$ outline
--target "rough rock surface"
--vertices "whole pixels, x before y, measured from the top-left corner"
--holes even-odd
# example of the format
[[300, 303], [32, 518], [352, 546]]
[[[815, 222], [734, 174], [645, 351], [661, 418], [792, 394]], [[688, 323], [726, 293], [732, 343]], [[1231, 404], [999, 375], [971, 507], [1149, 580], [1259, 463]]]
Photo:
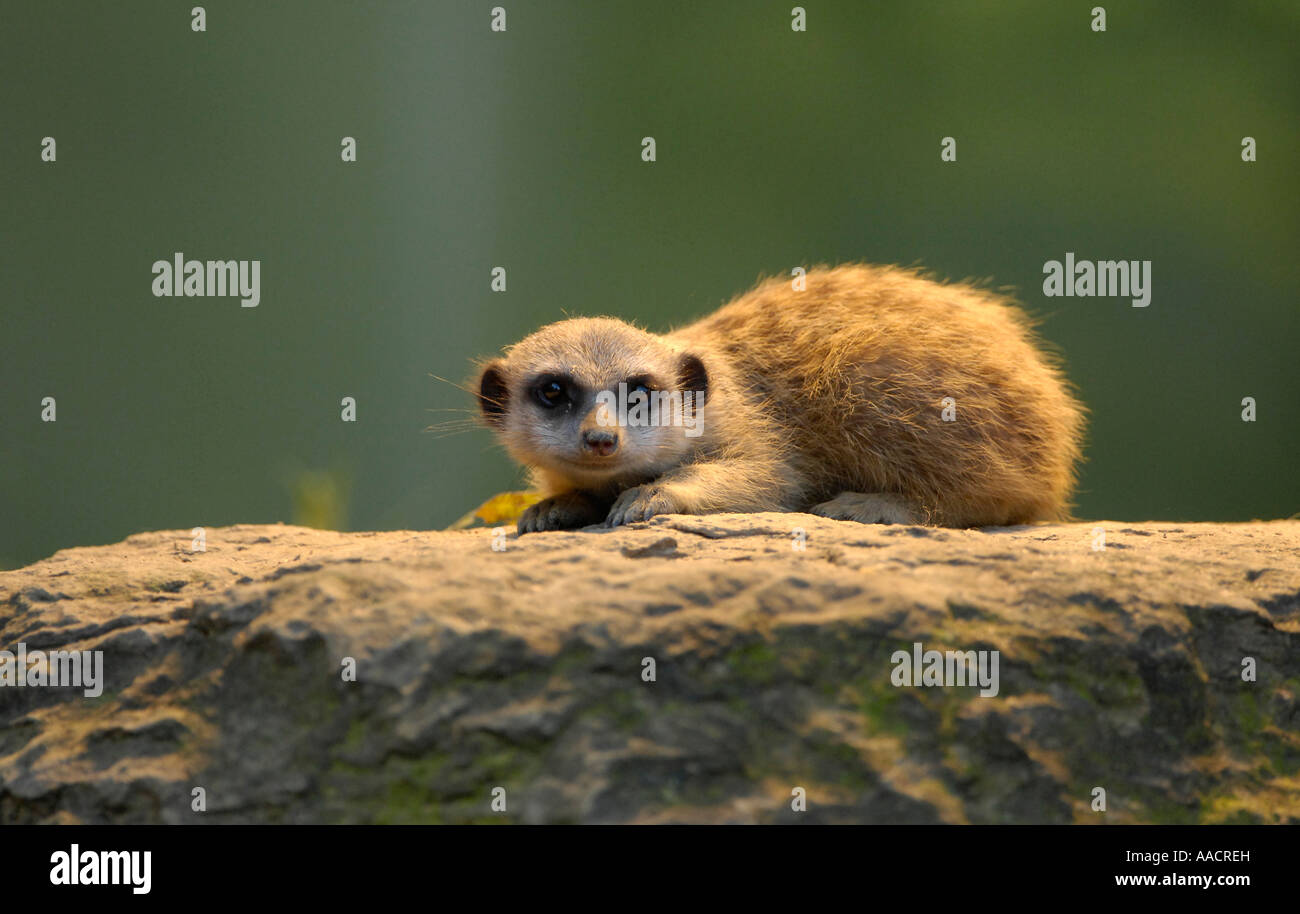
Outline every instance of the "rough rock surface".
[[[106, 686], [98, 699], [71, 688], [0, 688], [0, 822], [1300, 822], [1300, 522], [1209, 524], [1100, 522], [973, 531], [861, 526], [799, 514], [660, 518], [631, 529], [509, 536], [496, 552], [491, 531], [335, 533], [281, 525], [208, 529], [205, 552], [192, 552], [190, 531], [148, 532], [111, 546], [70, 549], [0, 578], [0, 648], [103, 650]], [[1000, 651], [1000, 694], [986, 699], [967, 687], [895, 688], [891, 655], [917, 642], [934, 649]], [[1255, 658], [1257, 681], [1242, 681], [1244, 657]], [[807, 811], [791, 810], [794, 788], [806, 790]], [[344, 657], [356, 659], [357, 682], [343, 680]], [[192, 811], [193, 788], [205, 789], [206, 812]], [[491, 809], [495, 787], [505, 788], [506, 812]], [[1106, 790], [1106, 812], [1092, 810], [1095, 787]], [[655, 658], [655, 681], [642, 679], [645, 657]], [[1105, 549], [1096, 550], [1095, 527], [1105, 527]]]

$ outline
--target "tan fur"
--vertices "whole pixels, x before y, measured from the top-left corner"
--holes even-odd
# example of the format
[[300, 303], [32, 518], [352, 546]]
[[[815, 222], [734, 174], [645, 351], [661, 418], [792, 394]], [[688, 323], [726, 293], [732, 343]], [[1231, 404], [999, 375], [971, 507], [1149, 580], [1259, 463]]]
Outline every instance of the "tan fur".
[[[511, 455], [531, 468], [547, 494], [582, 493], [538, 506], [519, 524], [522, 532], [595, 522], [624, 523], [663, 513], [807, 511], [868, 522], [911, 522], [960, 527], [1023, 523], [1065, 517], [1080, 455], [1085, 413], [1053, 359], [1040, 348], [1025, 314], [1003, 296], [966, 285], [936, 283], [911, 270], [853, 265], [810, 270], [805, 292], [795, 292], [786, 278], [770, 279], [702, 320], [660, 337], [609, 318], [568, 320], [544, 327], [488, 367], [509, 393], [495, 422]], [[578, 428], [592, 427], [577, 404], [568, 429], [542, 428], [520, 385], [541, 371], [565, 371], [592, 390], [613, 389], [624, 378], [648, 374], [670, 387], [686, 354], [698, 356], [708, 374], [708, 399], [700, 415], [704, 435], [688, 440], [679, 428], [626, 429], [616, 460], [570, 465]], [[943, 399], [955, 400], [956, 422], [942, 421]]]

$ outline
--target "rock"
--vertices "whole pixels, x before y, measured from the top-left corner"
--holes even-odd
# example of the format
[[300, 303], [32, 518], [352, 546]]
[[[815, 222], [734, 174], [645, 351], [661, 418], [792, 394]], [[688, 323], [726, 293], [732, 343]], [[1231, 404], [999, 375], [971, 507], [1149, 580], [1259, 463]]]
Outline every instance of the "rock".
[[[335, 533], [280, 525], [208, 529], [205, 552], [192, 553], [190, 531], [147, 532], [110, 546], [71, 549], [0, 578], [0, 645], [11, 651], [102, 650], [104, 691], [94, 699], [71, 687], [0, 687], [0, 822], [868, 822], [877, 823], [1300, 822], [1300, 521], [1218, 524], [1100, 522], [968, 531], [855, 525], [801, 514], [662, 517], [634, 528], [510, 536], [497, 552], [490, 531]], [[977, 687], [895, 687], [893, 653], [924, 649], [999, 652], [999, 694], [982, 698]], [[1243, 681], [1243, 658], [1254, 658], [1258, 681]], [[203, 788], [207, 811], [192, 811], [193, 789]], [[806, 812], [791, 810], [796, 787], [806, 792]], [[1093, 789], [1105, 789], [1106, 811], [1093, 811]], [[491, 808], [496, 787], [505, 789], [506, 812]], [[345, 657], [355, 659], [357, 681], [344, 681]], [[654, 659], [654, 681], [644, 681], [645, 657]]]

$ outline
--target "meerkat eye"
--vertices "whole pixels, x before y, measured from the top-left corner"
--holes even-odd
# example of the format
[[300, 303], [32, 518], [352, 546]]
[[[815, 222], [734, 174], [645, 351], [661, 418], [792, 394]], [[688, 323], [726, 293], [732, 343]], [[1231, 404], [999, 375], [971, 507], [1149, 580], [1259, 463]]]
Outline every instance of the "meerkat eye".
[[555, 380], [541, 382], [535, 389], [536, 397], [541, 406], [549, 409], [564, 405], [569, 399], [564, 387], [561, 383]]
[[626, 385], [629, 395], [639, 392], [643, 392], [648, 395], [652, 392], [651, 381], [646, 378], [634, 378], [626, 381]]

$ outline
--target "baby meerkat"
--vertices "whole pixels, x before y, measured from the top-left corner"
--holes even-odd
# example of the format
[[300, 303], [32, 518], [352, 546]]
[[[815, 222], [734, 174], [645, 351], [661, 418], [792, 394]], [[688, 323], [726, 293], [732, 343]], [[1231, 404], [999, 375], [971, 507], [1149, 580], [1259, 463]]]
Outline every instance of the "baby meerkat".
[[770, 279], [697, 322], [660, 336], [612, 318], [575, 318], [545, 326], [482, 367], [477, 386], [482, 415], [546, 497], [528, 509], [517, 524], [520, 533], [642, 521], [661, 514], [798, 511], [866, 523], [921, 524], [960, 527], [1013, 524], [1065, 518], [1081, 448], [1085, 414], [1056, 363], [1039, 347], [1027, 316], [1005, 297], [967, 285], [938, 283], [903, 268], [848, 265], [811, 270], [802, 292], [783, 279]]

